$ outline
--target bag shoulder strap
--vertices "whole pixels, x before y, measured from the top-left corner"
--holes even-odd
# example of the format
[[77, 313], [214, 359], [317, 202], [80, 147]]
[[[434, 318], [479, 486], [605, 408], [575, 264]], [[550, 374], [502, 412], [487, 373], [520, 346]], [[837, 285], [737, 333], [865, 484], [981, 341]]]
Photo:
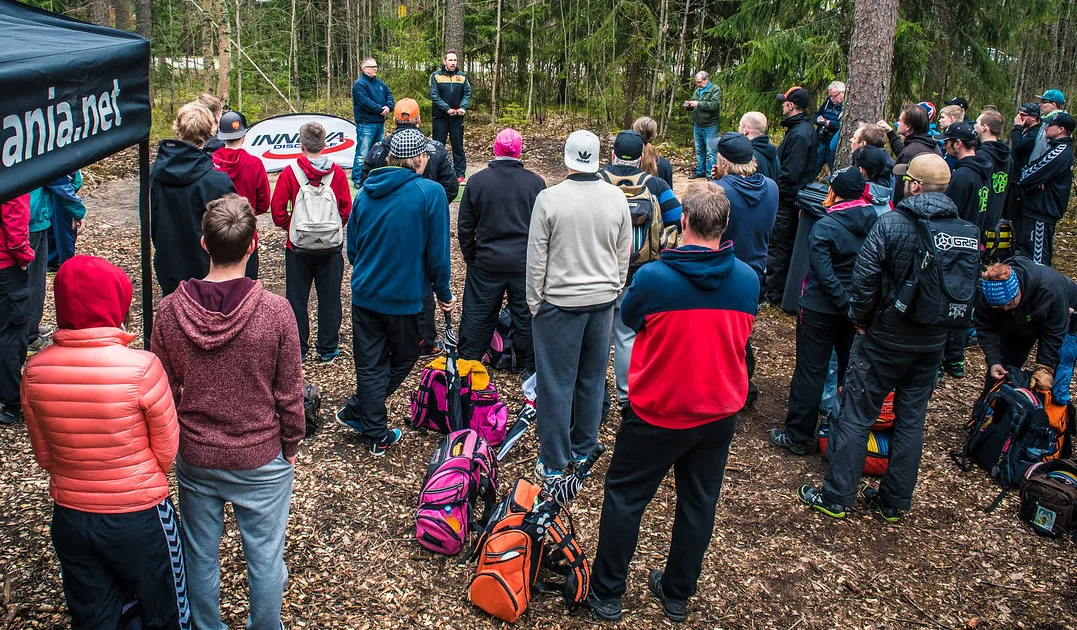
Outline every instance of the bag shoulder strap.
[[298, 162], [294, 162], [289, 165], [298, 182], [301, 187], [306, 185], [311, 182], [307, 176], [298, 165]]

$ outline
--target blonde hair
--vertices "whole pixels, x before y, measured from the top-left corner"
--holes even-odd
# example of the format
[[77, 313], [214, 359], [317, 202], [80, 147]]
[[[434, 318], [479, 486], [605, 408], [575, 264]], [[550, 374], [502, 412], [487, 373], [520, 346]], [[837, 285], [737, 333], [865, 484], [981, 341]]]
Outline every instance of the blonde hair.
[[965, 120], [965, 115], [966, 113], [964, 109], [957, 105], [951, 105], [943, 108], [940, 112], [940, 116], [945, 114], [951, 118], [955, 122], [960, 122]]
[[206, 107], [213, 114], [215, 118], [219, 118], [223, 112], [223, 103], [220, 99], [213, 95], [208, 93], [203, 93], [198, 97], [197, 101]]
[[640, 169], [652, 175], [658, 175], [658, 151], [652, 144], [657, 135], [658, 126], [656, 121], [653, 118], [644, 116], [636, 119], [633, 123], [632, 129], [641, 136], [645, 144], [641, 158]]
[[206, 106], [196, 101], [183, 105], [180, 109], [172, 126], [173, 131], [179, 140], [189, 143], [201, 148], [214, 133], [216, 122], [212, 113]]
[[719, 171], [743, 177], [749, 177], [757, 172], [758, 168], [758, 164], [754, 155], [749, 162], [741, 164], [731, 162], [723, 156], [719, 154], [715, 156], [719, 167]]

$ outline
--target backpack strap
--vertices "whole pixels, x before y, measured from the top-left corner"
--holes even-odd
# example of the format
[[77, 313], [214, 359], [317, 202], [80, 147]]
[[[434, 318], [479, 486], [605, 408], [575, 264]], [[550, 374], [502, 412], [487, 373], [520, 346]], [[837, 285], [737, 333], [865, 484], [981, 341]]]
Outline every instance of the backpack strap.
[[298, 182], [301, 187], [306, 185], [310, 183], [309, 179], [303, 170], [298, 166], [298, 162], [293, 162], [289, 165]]

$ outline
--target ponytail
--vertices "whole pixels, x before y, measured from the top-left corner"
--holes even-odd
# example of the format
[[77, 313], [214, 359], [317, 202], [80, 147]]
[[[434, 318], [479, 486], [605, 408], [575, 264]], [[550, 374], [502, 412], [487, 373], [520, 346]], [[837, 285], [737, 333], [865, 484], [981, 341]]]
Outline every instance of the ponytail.
[[659, 155], [657, 150], [652, 144], [656, 137], [658, 128], [657, 123], [653, 118], [647, 117], [640, 117], [633, 122], [632, 129], [641, 136], [645, 144], [641, 160], [640, 169], [649, 174], [654, 176], [658, 176], [658, 161]]

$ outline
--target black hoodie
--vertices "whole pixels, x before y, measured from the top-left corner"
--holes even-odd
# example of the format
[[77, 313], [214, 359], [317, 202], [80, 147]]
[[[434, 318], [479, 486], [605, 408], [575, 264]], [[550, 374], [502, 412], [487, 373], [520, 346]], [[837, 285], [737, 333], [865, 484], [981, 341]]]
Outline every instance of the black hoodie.
[[153, 266], [164, 296], [174, 291], [181, 281], [203, 277], [209, 272], [209, 256], [199, 243], [202, 236], [201, 221], [207, 204], [227, 194], [236, 192], [229, 175], [215, 169], [211, 157], [195, 146], [175, 139], [166, 139], [159, 144], [157, 155], [150, 172], [151, 238], [155, 249]]
[[1062, 218], [1067, 208], [1072, 187], [1074, 158], [1071, 136], [1048, 141], [1048, 151], [1035, 161], [1031, 162], [1023, 169], [1020, 184], [1022, 191], [1023, 204], [1022, 209], [1025, 216], [1041, 221], [1056, 222]]
[[994, 231], [1002, 217], [1008, 190], [1010, 184], [1009, 177], [1011, 166], [1011, 151], [1009, 146], [1003, 142], [996, 140], [981, 143], [978, 154], [987, 158], [991, 163], [991, 170], [988, 185], [989, 190], [987, 211], [982, 226], [982, 231]]
[[[916, 156], [925, 153], [932, 153], [941, 157], [943, 153], [931, 134], [912, 134], [904, 139], [891, 129], [888, 133], [888, 138], [892, 151], [896, 158], [896, 165], [907, 164]], [[900, 178], [895, 182], [894, 197], [895, 205], [904, 197], [904, 188], [903, 183]]]
[[992, 166], [991, 161], [985, 155], [975, 154], [958, 160], [951, 175], [951, 179], [945, 193], [958, 208], [958, 217], [977, 225], [982, 235], [988, 205], [989, 185]]
[[754, 156], [757, 162], [757, 172], [767, 177], [776, 182], [780, 172], [780, 166], [777, 155], [777, 148], [772, 145], [770, 141], [769, 135], [761, 135], [751, 139]]
[[878, 219], [875, 207], [861, 199], [835, 205], [830, 212], [813, 225], [808, 241], [809, 245], [808, 257], [810, 270], [799, 302], [802, 308], [822, 313], [835, 314], [848, 314], [851, 299], [849, 293], [855, 261], [865, 238]]

